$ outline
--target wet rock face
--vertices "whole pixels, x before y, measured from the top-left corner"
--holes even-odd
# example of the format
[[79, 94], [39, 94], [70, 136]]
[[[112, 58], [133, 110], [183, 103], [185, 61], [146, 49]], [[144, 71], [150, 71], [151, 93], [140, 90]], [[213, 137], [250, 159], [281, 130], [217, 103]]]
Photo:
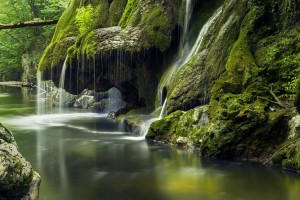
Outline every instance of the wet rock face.
[[64, 108], [74, 108], [87, 109], [97, 113], [107, 113], [112, 111], [116, 112], [126, 106], [126, 102], [124, 101], [120, 92], [117, 88], [112, 88], [105, 92], [100, 92], [98, 93], [92, 90], [85, 89], [78, 95], [71, 94], [65, 90], [57, 87], [51, 82], [51, 90], [48, 90], [48, 95], [53, 106]]
[[[214, 83], [226, 69], [226, 63], [233, 45], [240, 32], [240, 26], [248, 10], [246, 1], [228, 0], [224, 2], [221, 13], [209, 29], [203, 40], [198, 52], [177, 74], [172, 84], [171, 84], [168, 96], [169, 101], [167, 111], [171, 113], [177, 110], [187, 110], [202, 105], [208, 104], [210, 99], [210, 90]], [[199, 12], [203, 12], [210, 16], [213, 15], [214, 10], [212, 11], [208, 10], [201, 10], [201, 6]]]
[[[299, 163], [299, 117], [294, 105], [299, 109], [299, 41], [299, 19], [293, 18], [300, 13], [294, 10], [300, 3], [293, 0], [261, 1], [226, 0], [219, 19], [204, 40], [204, 46], [200, 47], [198, 54], [177, 74], [169, 90], [168, 97], [168, 110], [170, 114], [163, 119], [153, 123], [149, 130], [147, 137], [151, 139], [183, 144], [187, 141], [200, 150], [203, 155], [211, 157], [258, 160], [263, 162], [272, 160], [276, 163], [299, 172], [300, 167]], [[191, 118], [191, 113], [196, 111], [201, 104], [208, 104], [208, 109], [203, 118], [198, 115], [195, 119], [200, 123], [195, 126], [189, 126], [186, 119]], [[284, 104], [284, 107], [277, 105], [275, 101], [279, 101]], [[184, 124], [185, 130], [181, 131], [180, 124]], [[290, 19], [287, 14], [285, 10], [290, 10]]]
[[[38, 70], [43, 71], [43, 79], [46, 80], [52, 79], [58, 86], [62, 67], [65, 59], [68, 55], [69, 64], [67, 68], [65, 82], [65, 89], [72, 94], [79, 94], [82, 90], [86, 88], [102, 92], [114, 87], [119, 89], [127, 103], [133, 107], [153, 106], [158, 82], [167, 60], [174, 54], [178, 48], [179, 43], [180, 27], [179, 10], [180, 0], [160, 0], [156, 1], [148, 0], [129, 0], [79, 1], [72, 0], [68, 8], [59, 21], [55, 34], [51, 43], [45, 51]], [[93, 17], [91, 28], [83, 32], [80, 31], [82, 27], [76, 21], [76, 10], [87, 6], [91, 3], [91, 9], [96, 12]]]
[[31, 164], [25, 160], [22, 156], [18, 151], [13, 137], [10, 131], [9, 131], [0, 124], [0, 177], [0, 199], [25, 199], [38, 200], [38, 190], [40, 182], [40, 177], [32, 168]]

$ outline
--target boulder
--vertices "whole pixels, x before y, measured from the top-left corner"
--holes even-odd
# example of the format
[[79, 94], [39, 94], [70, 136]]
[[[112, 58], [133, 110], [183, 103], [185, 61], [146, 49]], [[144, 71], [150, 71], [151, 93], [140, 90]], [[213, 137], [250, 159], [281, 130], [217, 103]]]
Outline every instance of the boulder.
[[4, 127], [0, 123], [0, 186], [0, 199], [14, 199], [37, 200], [38, 196], [39, 187], [41, 179], [39, 175], [33, 170], [31, 164], [18, 152], [16, 144], [11, 132]]
[[95, 100], [94, 96], [83, 95], [77, 99], [76, 100], [74, 104], [74, 107], [77, 108], [81, 108], [85, 109], [92, 108], [95, 102]]

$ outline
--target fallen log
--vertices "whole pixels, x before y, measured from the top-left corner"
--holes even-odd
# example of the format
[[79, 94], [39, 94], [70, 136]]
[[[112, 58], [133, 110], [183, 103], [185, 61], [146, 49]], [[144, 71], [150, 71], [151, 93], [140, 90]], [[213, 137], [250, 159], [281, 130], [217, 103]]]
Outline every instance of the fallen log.
[[18, 23], [10, 24], [0, 24], [0, 30], [7, 29], [14, 29], [28, 27], [45, 26], [50, 25], [57, 24], [58, 20], [38, 20], [36, 21], [30, 21]]

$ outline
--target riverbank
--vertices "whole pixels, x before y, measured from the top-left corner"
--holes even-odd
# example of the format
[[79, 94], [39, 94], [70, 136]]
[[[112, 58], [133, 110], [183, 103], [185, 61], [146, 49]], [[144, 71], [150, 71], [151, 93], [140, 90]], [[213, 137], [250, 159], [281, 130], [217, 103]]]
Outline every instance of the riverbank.
[[17, 81], [8, 81], [6, 82], [0, 82], [0, 86], [4, 86], [17, 87], [33, 87], [33, 84], [32, 83]]

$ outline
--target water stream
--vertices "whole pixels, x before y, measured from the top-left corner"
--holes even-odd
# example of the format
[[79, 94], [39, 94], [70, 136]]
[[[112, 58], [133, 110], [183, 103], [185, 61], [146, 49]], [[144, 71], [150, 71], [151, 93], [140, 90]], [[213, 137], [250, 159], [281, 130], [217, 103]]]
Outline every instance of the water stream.
[[[158, 88], [157, 95], [159, 106], [161, 106], [161, 109], [159, 117], [150, 119], [145, 122], [142, 126], [142, 135], [146, 135], [148, 130], [152, 123], [163, 118], [166, 112], [167, 102], [168, 101], [166, 95], [164, 95], [164, 89], [168, 88], [176, 74], [180, 69], [186, 65], [199, 50], [201, 46], [203, 39], [207, 33], [209, 29], [220, 15], [223, 7], [219, 7], [203, 26], [200, 31], [196, 40], [191, 48], [189, 44], [187, 38], [183, 39], [184, 45], [182, 49], [179, 53], [179, 57], [174, 62], [167, 70], [162, 77]], [[187, 28], [189, 21], [191, 13], [192, 6], [192, 2], [190, 0], [186, 0], [186, 5], [185, 30], [184, 37], [187, 37], [188, 33], [187, 34], [188, 29]]]
[[[42, 177], [40, 196], [41, 200], [137, 200], [141, 199], [170, 200], [262, 200], [270, 199], [275, 200], [300, 200], [300, 179], [298, 175], [288, 173], [276, 168], [270, 168], [251, 163], [219, 161], [201, 158], [196, 152], [165, 145], [160, 145], [145, 141], [144, 137], [152, 122], [163, 118], [167, 105], [167, 98], [163, 99], [166, 94], [163, 90], [169, 86], [174, 76], [198, 51], [206, 33], [221, 13], [220, 7], [201, 29], [193, 46], [189, 47], [187, 37], [177, 60], [170, 67], [163, 77], [159, 89], [161, 112], [157, 118], [152, 118], [142, 125], [141, 136], [136, 136], [123, 131], [122, 125], [107, 118], [105, 114], [90, 113], [81, 109], [66, 109], [61, 106], [62, 98], [59, 109], [53, 108], [52, 103], [48, 98], [46, 91], [51, 91], [52, 85], [48, 82], [42, 82], [40, 73], [38, 76], [38, 91], [0, 86], [0, 122], [12, 130], [17, 141], [20, 151]], [[188, 34], [188, 26], [192, 9], [192, 0], [187, 0], [184, 33], [185, 38]], [[60, 81], [61, 94], [64, 87], [64, 79], [67, 66], [67, 57], [62, 70]], [[110, 99], [121, 95], [116, 91], [111, 91]], [[77, 64], [78, 71], [77, 78], [82, 75], [79, 74], [80, 63]], [[120, 51], [120, 60], [124, 56]], [[94, 89], [96, 83], [94, 74]]]
[[[59, 106], [59, 112], [62, 113], [63, 102], [64, 96], [64, 91], [63, 91], [65, 88], [65, 75], [68, 64], [67, 65], [68, 59], [68, 55], [65, 60], [63, 65], [61, 74], [59, 82], [60, 93], [59, 97], [60, 95]], [[42, 81], [40, 80], [39, 80], [40, 82]]]
[[19, 150], [40, 174], [42, 178], [40, 193], [41, 200], [127, 200], [137, 200], [141, 199], [150, 200], [254, 200], [296, 200], [300, 199], [300, 180], [299, 176], [285, 172], [275, 168], [270, 168], [250, 163], [220, 161], [202, 158], [195, 152], [185, 149], [181, 150], [170, 146], [149, 143], [123, 131], [118, 124], [107, 118], [102, 114], [88, 113], [81, 110], [64, 110], [64, 113], [36, 115], [37, 105], [35, 91], [17, 88], [0, 87], [0, 122], [7, 127], [12, 130], [18, 144]]

